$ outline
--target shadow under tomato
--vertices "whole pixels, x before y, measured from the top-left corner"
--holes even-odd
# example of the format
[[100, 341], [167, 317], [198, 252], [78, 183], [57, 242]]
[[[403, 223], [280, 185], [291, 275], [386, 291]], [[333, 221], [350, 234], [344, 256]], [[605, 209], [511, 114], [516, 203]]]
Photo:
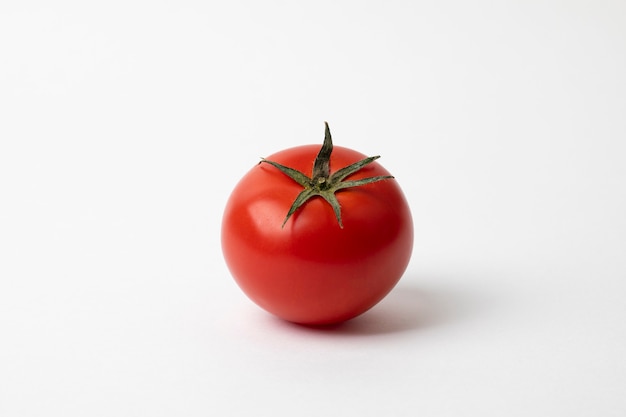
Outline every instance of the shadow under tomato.
[[302, 325], [285, 322], [288, 326], [323, 333], [362, 336], [418, 331], [436, 326], [444, 325], [463, 320], [472, 315], [478, 307], [477, 302], [471, 294], [452, 290], [427, 288], [423, 288], [410, 284], [399, 284], [386, 298], [367, 312], [360, 316], [348, 321], [336, 324], [321, 326], [312, 326]]

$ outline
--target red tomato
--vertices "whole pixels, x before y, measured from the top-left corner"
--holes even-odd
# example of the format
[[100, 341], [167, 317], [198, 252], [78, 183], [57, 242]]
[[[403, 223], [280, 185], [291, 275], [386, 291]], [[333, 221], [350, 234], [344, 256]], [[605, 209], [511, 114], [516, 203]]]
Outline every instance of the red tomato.
[[[235, 280], [247, 296], [265, 310], [286, 320], [302, 324], [319, 325], [341, 322], [357, 316], [371, 308], [387, 295], [404, 273], [412, 253], [413, 229], [411, 214], [406, 200], [396, 180], [391, 178], [337, 191], [336, 196], [340, 206], [341, 218], [337, 217], [330, 203], [318, 195], [304, 202], [286, 221], [286, 216], [303, 187], [276, 167], [267, 163], [255, 165], [237, 184], [227, 203], [222, 222], [222, 246], [225, 260]], [[267, 160], [290, 167], [312, 177], [311, 172], [320, 145], [307, 145], [284, 150], [269, 156]], [[346, 148], [335, 147], [330, 155], [330, 175], [342, 168], [364, 159], [364, 155]], [[389, 175], [388, 171], [376, 162], [371, 162], [358, 171], [347, 177], [346, 181]]]

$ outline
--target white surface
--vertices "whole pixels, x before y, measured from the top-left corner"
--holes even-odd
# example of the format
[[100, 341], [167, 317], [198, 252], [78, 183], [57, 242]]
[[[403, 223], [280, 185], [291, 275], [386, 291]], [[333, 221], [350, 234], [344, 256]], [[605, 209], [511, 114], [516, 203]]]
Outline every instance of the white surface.
[[[626, 412], [626, 256], [626, 3], [618, 1], [470, 2], [188, 2], [7, 2], [0, 4], [0, 414], [4, 417], [49, 416], [466, 416], [623, 416]], [[220, 254], [219, 231], [222, 208], [233, 185], [259, 158], [287, 147], [322, 141], [324, 119], [329, 121], [336, 144], [374, 155], [398, 178], [412, 206], [416, 232], [414, 257], [402, 282], [379, 306], [352, 322], [325, 331], [302, 328], [276, 320], [249, 302], [230, 278]]]

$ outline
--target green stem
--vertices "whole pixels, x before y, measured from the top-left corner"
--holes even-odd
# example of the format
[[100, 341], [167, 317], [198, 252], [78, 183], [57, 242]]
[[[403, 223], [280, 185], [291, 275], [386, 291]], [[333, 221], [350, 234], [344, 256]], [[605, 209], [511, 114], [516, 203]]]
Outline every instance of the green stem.
[[344, 181], [344, 179], [357, 172], [367, 165], [375, 161], [380, 156], [375, 156], [366, 158], [343, 168], [330, 175], [330, 158], [333, 148], [332, 139], [328, 123], [325, 122], [325, 135], [323, 145], [314, 161], [311, 178], [297, 170], [263, 158], [259, 163], [267, 163], [273, 166], [304, 188], [298, 195], [291, 206], [281, 226], [282, 228], [292, 215], [313, 197], [319, 196], [329, 203], [333, 210], [339, 226], [343, 228], [341, 213], [341, 208], [335, 193], [343, 189], [361, 186], [372, 183], [393, 178], [393, 176], [380, 176]]

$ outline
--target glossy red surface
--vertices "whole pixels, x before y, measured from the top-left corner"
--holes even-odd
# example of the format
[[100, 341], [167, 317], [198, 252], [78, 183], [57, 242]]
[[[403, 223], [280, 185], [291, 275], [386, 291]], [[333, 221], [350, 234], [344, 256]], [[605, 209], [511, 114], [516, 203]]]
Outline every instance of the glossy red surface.
[[[395, 178], [339, 191], [336, 195], [340, 203], [344, 228], [340, 227], [330, 205], [320, 197], [316, 197], [306, 203], [281, 227], [286, 214], [302, 187], [273, 166], [261, 164], [253, 167], [237, 184], [227, 203], [222, 222], [222, 247], [226, 262], [235, 280], [248, 297], [267, 311], [286, 320], [306, 324], [328, 324], [348, 320], [368, 310], [382, 299], [396, 284], [407, 267], [412, 252], [413, 227], [409, 206]], [[310, 175], [314, 159], [319, 149], [319, 145], [307, 145], [281, 151], [267, 158]], [[331, 173], [366, 157], [356, 151], [336, 146], [331, 156]], [[355, 179], [390, 174], [376, 161], [348, 178]]]

